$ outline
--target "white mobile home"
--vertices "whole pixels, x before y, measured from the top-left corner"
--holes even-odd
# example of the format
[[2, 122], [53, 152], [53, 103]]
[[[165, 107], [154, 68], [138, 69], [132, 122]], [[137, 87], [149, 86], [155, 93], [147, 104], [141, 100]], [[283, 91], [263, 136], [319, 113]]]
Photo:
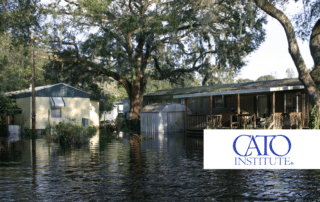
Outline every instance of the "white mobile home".
[[[71, 119], [76, 119], [77, 122], [86, 126], [99, 126], [99, 101], [90, 99], [90, 94], [84, 91], [75, 88], [69, 85], [62, 83], [38, 87], [35, 88], [36, 100], [36, 129], [41, 131], [45, 129], [47, 123], [54, 124]], [[22, 114], [18, 115], [14, 117], [14, 124], [21, 125], [27, 129], [32, 129], [32, 95], [31, 88], [28, 89], [4, 93], [9, 97], [14, 98], [18, 107], [22, 108]]]

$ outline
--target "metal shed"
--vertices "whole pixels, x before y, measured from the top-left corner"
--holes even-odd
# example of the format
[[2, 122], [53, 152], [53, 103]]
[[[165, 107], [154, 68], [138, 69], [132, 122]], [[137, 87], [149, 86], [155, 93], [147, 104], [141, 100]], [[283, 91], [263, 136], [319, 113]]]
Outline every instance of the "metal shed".
[[[157, 133], [157, 132], [161, 133], [174, 132], [182, 132], [185, 130], [186, 110], [186, 105], [180, 104], [172, 104], [158, 103], [145, 106], [141, 111], [141, 132], [153, 132]], [[188, 114], [191, 114], [191, 110], [188, 108]]]

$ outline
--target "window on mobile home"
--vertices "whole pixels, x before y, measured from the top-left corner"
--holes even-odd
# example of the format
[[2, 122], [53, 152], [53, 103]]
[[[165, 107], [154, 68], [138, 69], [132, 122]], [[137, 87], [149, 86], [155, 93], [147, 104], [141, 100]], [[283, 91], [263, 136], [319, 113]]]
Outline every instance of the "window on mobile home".
[[224, 103], [223, 96], [219, 96], [215, 97], [215, 107], [218, 108], [223, 108], [224, 107]]

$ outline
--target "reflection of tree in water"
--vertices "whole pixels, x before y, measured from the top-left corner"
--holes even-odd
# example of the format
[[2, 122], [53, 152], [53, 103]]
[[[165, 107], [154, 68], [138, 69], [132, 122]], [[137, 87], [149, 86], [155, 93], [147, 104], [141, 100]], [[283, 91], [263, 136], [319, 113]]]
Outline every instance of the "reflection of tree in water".
[[5, 163], [7, 163], [20, 162], [22, 157], [22, 151], [18, 149], [20, 145], [21, 148], [21, 143], [19, 142], [8, 142], [8, 140], [6, 139], [0, 139], [0, 164]]
[[129, 168], [131, 172], [130, 176], [133, 181], [133, 182], [130, 186], [131, 193], [132, 199], [136, 200], [145, 198], [147, 194], [145, 190], [146, 190], [144, 182], [145, 178], [144, 176], [143, 169], [145, 166], [145, 161], [142, 160], [141, 142], [143, 141], [143, 137], [141, 135], [135, 134], [129, 137], [130, 147], [130, 166]]
[[141, 177], [142, 169], [141, 152], [141, 148], [142, 136], [140, 135], [135, 134], [129, 137], [130, 147], [130, 170], [132, 170], [134, 171], [132, 175], [133, 178], [137, 178]]

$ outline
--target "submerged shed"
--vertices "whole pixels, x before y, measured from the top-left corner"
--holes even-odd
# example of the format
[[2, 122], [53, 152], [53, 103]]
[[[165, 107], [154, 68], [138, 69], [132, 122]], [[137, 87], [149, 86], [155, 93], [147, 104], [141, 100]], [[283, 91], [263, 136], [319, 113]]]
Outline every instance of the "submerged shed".
[[[141, 111], [141, 132], [158, 132], [162, 133], [173, 132], [183, 132], [185, 128], [186, 112], [186, 105], [182, 104], [172, 104], [158, 103], [145, 106]], [[191, 110], [188, 108], [188, 114], [191, 114]]]

